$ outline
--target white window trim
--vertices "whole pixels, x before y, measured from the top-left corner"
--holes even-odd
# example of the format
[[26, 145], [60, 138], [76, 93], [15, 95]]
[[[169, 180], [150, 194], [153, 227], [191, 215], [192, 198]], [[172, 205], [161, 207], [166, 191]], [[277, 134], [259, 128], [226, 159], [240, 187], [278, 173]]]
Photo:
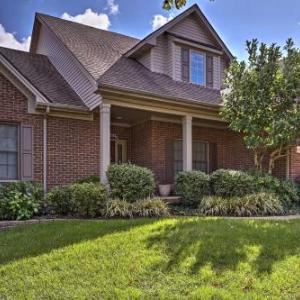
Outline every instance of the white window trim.
[[[189, 50], [189, 82], [196, 85], [201, 86], [206, 86], [206, 53], [201, 51], [190, 49]], [[201, 84], [195, 83], [191, 81], [192, 75], [192, 69], [191, 64], [192, 58], [191, 60], [192, 53], [202, 54], [201, 55], [203, 56], [204, 60], [204, 66], [203, 70], [204, 72], [203, 76], [204, 80], [203, 84]]]

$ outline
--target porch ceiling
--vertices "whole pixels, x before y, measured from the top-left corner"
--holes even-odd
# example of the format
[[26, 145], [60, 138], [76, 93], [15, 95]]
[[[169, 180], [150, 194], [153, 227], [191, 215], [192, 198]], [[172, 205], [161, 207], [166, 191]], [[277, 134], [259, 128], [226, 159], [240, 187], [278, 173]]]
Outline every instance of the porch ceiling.
[[116, 106], [112, 106], [111, 111], [111, 121], [114, 123], [123, 123], [130, 126], [140, 123], [144, 121], [149, 120], [154, 117], [159, 118], [169, 119], [171, 118], [175, 120], [173, 121], [181, 122], [181, 118], [177, 116], [169, 115], [171, 114], [155, 113], [150, 111], [137, 109], [122, 107]]
[[[175, 123], [182, 124], [182, 117], [177, 115], [168, 114], [148, 111], [144, 110], [137, 109], [118, 106], [113, 105], [111, 108], [111, 122], [115, 124], [130, 126], [141, 123], [148, 120], [153, 120], [169, 122]], [[219, 128], [225, 129], [227, 127], [225, 122], [220, 121], [210, 120], [198, 118], [193, 118], [193, 125], [196, 126], [206, 127]]]

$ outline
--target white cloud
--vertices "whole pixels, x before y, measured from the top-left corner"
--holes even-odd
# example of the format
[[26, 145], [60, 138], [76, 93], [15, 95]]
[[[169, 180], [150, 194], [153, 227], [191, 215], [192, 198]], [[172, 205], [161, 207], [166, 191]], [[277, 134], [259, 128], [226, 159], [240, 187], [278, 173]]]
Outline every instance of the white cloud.
[[117, 15], [119, 12], [119, 4], [117, 4], [116, 5], [115, 0], [107, 0], [107, 5], [108, 6], [105, 8], [109, 10], [109, 14], [113, 15]]
[[108, 29], [110, 25], [110, 21], [108, 15], [104, 13], [99, 13], [92, 11], [89, 7], [83, 14], [79, 14], [75, 16], [72, 16], [66, 12], [61, 16], [63, 19], [68, 20], [87, 25], [100, 29], [108, 30]]
[[162, 15], [155, 15], [153, 16], [152, 25], [152, 29], [155, 30], [167, 23], [169, 21], [173, 19], [173, 17], [174, 16], [170, 15], [167, 17], [166, 17]]
[[29, 49], [31, 39], [31, 35], [26, 38], [24, 38], [20, 41], [17, 40], [14, 34], [14, 33], [7, 32], [2, 24], [0, 24], [0, 46], [1, 46], [14, 49], [28, 51]]

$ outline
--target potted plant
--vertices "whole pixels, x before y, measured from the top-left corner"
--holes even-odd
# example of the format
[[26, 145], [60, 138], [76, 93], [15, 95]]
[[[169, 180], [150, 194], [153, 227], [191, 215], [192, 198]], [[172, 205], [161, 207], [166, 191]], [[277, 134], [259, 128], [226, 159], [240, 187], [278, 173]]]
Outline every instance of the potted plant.
[[170, 195], [171, 191], [171, 187], [172, 185], [168, 183], [162, 183], [158, 185], [159, 192], [160, 196], [164, 197], [168, 197]]

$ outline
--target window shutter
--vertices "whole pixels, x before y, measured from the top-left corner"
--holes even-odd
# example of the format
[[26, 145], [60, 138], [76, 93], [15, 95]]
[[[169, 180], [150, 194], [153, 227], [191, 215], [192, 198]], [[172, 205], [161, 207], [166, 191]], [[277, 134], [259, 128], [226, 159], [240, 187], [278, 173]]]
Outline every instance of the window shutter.
[[206, 58], [206, 83], [207, 87], [213, 88], [213, 56], [207, 55]]
[[24, 180], [33, 180], [33, 129], [32, 127], [27, 125], [23, 125], [21, 128], [21, 179]]
[[181, 69], [182, 77], [182, 81], [190, 82], [189, 81], [189, 59], [190, 61], [189, 53], [189, 49], [187, 48], [181, 48], [181, 64], [182, 68]]
[[209, 146], [209, 171], [210, 173], [218, 169], [218, 161], [217, 144], [215, 143], [210, 143]]

